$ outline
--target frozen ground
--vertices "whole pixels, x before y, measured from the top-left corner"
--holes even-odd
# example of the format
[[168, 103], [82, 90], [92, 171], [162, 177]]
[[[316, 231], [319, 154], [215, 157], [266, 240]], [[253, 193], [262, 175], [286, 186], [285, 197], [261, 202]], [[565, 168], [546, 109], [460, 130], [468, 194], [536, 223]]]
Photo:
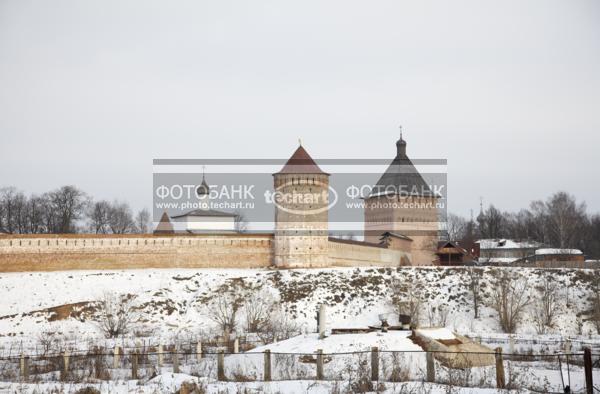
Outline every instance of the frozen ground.
[[[272, 271], [268, 270], [185, 270], [181, 269], [161, 270], [89, 271], [10, 273], [0, 275], [0, 336], [5, 344], [11, 339], [26, 342], [46, 332], [61, 332], [66, 336], [81, 339], [102, 337], [96, 325], [91, 321], [91, 311], [85, 308], [102, 299], [105, 292], [135, 295], [146, 320], [138, 333], [148, 337], [159, 338], [198, 334], [209, 330], [215, 325], [207, 316], [207, 303], [225, 288], [239, 288], [247, 292], [260, 288], [275, 299], [281, 313], [291, 318], [305, 331], [313, 331], [316, 327], [315, 314], [320, 303], [328, 305], [327, 319], [329, 328], [377, 324], [379, 314], [393, 311], [390, 298], [390, 287], [394, 281], [421, 283], [425, 291], [420, 323], [429, 326], [428, 312], [433, 308], [444, 308], [449, 312], [446, 326], [459, 333], [491, 337], [501, 332], [493, 309], [483, 305], [479, 319], [474, 319], [466, 270], [457, 268], [341, 269]], [[550, 334], [588, 338], [595, 336], [595, 328], [586, 318], [592, 273], [584, 270], [551, 270], [551, 275], [561, 288], [560, 313]], [[538, 339], [531, 316], [533, 311], [533, 304], [518, 330], [519, 336], [530, 336]], [[537, 297], [535, 286], [539, 281], [540, 271], [535, 269], [520, 269], [516, 272], [530, 280], [530, 297]], [[482, 284], [484, 295], [489, 300], [493, 270], [487, 269]], [[74, 304], [71, 308], [56, 308]]]
[[[489, 307], [492, 284], [497, 271], [486, 269], [482, 280], [483, 302], [479, 318], [474, 319], [467, 270], [459, 268], [405, 268], [401, 269], [367, 268], [341, 268], [316, 270], [240, 270], [234, 269], [89, 271], [14, 273], [0, 275], [0, 355], [37, 352], [43, 339], [54, 335], [71, 344], [73, 349], [88, 349], [91, 345], [104, 344], [105, 340], [96, 321], [98, 303], [107, 292], [132, 295], [143, 319], [133, 331], [137, 339], [152, 344], [177, 342], [192, 338], [215, 336], [215, 324], [209, 317], [209, 304], [220, 294], [233, 290], [244, 298], [255, 292], [274, 300], [276, 305], [273, 315], [283, 316], [292, 321], [304, 334], [292, 339], [258, 348], [256, 353], [268, 348], [274, 353], [314, 353], [318, 348], [326, 352], [365, 351], [374, 346], [391, 351], [409, 350], [416, 346], [401, 333], [347, 335], [337, 335], [320, 342], [312, 333], [316, 328], [316, 312], [320, 304], [327, 305], [327, 328], [364, 327], [378, 323], [379, 315], [392, 312], [391, 287], [395, 284], [418, 284], [423, 292], [421, 323], [425, 326], [436, 325], [435, 311], [441, 308], [448, 312], [446, 329], [430, 330], [429, 336], [443, 339], [450, 336], [452, 331], [463, 334], [483, 337], [482, 342], [494, 347], [503, 346], [505, 351], [557, 353], [563, 350], [562, 339], [573, 338], [573, 350], [578, 351], [582, 342], [599, 343], [593, 323], [587, 319], [594, 272], [583, 270], [554, 270], [518, 269], [515, 273], [529, 280], [528, 295], [534, 300], [539, 297], [537, 288], [543, 271], [560, 286], [559, 313], [555, 326], [545, 335], [537, 335], [533, 321], [534, 303], [530, 306], [510, 345], [509, 336], [501, 332], [494, 310]], [[512, 365], [524, 376], [530, 376], [533, 368], [540, 387], [547, 383], [552, 388], [560, 388], [560, 372], [555, 361]], [[327, 393], [333, 383], [293, 382], [266, 384], [264, 392], [319, 392], [321, 385]], [[112, 383], [107, 392], [160, 392], [161, 379], [169, 381], [169, 375], [161, 374], [155, 381], [133, 388], [133, 381]], [[227, 367], [243, 366], [250, 375], [259, 375], [261, 358], [250, 355], [226, 357]], [[209, 393], [227, 389], [235, 393], [241, 383], [213, 383], [207, 383]], [[355, 363], [342, 360], [338, 364], [335, 360], [325, 368], [332, 377], [335, 372]], [[482, 369], [476, 377], [493, 383], [493, 372]], [[573, 367], [570, 372], [573, 380], [583, 381], [581, 368]], [[405, 360], [407, 364], [423, 366], [423, 354], [418, 354], [414, 360]], [[386, 383], [387, 392], [402, 392], [404, 386]], [[443, 386], [428, 386], [434, 392], [446, 392]], [[0, 390], [15, 390], [18, 386], [4, 384]], [[244, 331], [245, 323], [241, 312], [240, 331]], [[309, 375], [315, 367], [307, 364], [305, 369]], [[25, 391], [35, 389], [36, 385], [23, 386]], [[251, 389], [261, 383], [245, 383]], [[390, 323], [394, 323], [393, 315], [389, 315]], [[414, 370], [415, 377], [421, 371]]]
[[[206, 393], [215, 394], [259, 393], [272, 394], [324, 394], [340, 392], [347, 392], [347, 382], [329, 381], [318, 382], [305, 380], [278, 382], [219, 382], [209, 381], [182, 374], [164, 374], [140, 386], [137, 381], [125, 381], [96, 384], [75, 384], [53, 383], [36, 384], [0, 383], [0, 393], [29, 394], [48, 393], [73, 394], [86, 387], [94, 387], [104, 394], [124, 394], [128, 393], [147, 394], [174, 393], [180, 388], [183, 382], [193, 382], [204, 388]], [[487, 394], [510, 393], [529, 393], [529, 391], [519, 390], [520, 391], [473, 388], [450, 387], [446, 385], [417, 382], [408, 382], [404, 383], [385, 383], [380, 386], [378, 393], [387, 394], [446, 394], [450, 392], [454, 394]]]

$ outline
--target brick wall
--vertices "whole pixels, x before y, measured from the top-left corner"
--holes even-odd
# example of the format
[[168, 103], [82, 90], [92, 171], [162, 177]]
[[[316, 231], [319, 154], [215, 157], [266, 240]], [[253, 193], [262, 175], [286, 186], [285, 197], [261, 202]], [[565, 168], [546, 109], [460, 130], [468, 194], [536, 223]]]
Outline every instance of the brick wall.
[[[265, 268], [273, 265], [273, 235], [228, 234], [230, 235], [159, 236], [147, 235], [88, 235], [0, 236], [0, 272], [54, 271], [65, 270], [86, 270], [156, 268]], [[327, 262], [324, 266], [399, 266], [402, 261], [410, 261], [411, 254], [398, 250], [366, 245], [336, 241], [327, 241]]]
[[45, 271], [83, 269], [175, 268], [258, 268], [271, 266], [273, 258], [273, 235], [261, 235], [231, 234], [229, 235], [175, 236], [92, 236], [88, 235], [74, 236], [13, 236], [0, 238], [0, 272]]
[[358, 242], [347, 242], [336, 240], [334, 241], [330, 240], [328, 249], [329, 255], [329, 262], [330, 266], [362, 267], [367, 266], [392, 267], [397, 267], [411, 260], [411, 254], [403, 251], [381, 247], [362, 245]]

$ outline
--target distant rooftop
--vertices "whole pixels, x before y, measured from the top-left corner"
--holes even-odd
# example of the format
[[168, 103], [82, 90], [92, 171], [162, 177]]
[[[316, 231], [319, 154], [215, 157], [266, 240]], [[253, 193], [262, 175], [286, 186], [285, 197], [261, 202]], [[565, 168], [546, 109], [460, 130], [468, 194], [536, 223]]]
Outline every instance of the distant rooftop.
[[567, 249], [547, 248], [541, 248], [543, 249], [538, 249], [535, 251], [535, 255], [579, 255], [583, 254], [581, 250], [577, 249]]
[[393, 195], [397, 194], [411, 196], [434, 196], [434, 194], [429, 186], [406, 154], [406, 141], [401, 137], [396, 143], [397, 149], [397, 154], [389, 166], [373, 188], [371, 194], [367, 197], [375, 197], [385, 195]]
[[175, 216], [172, 216], [172, 218], [178, 218], [191, 216], [196, 217], [233, 217], [237, 216], [237, 214], [213, 210], [196, 209], [198, 210], [193, 210], [184, 214], [179, 215]]
[[543, 245], [539, 242], [526, 240], [527, 241], [520, 241], [509, 239], [482, 239], [475, 242], [480, 245], [480, 250], [491, 249], [531, 249], [538, 248]]

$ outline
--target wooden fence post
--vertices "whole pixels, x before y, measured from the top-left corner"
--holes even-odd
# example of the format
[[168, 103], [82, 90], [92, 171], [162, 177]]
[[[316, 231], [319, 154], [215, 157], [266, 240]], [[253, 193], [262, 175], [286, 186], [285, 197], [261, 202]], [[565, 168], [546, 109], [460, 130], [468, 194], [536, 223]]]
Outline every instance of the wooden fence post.
[[157, 351], [158, 367], [160, 368], [162, 367], [164, 362], [163, 357], [163, 348], [162, 344], [159, 344], [158, 347]]
[[29, 357], [24, 355], [21, 355], [20, 364], [21, 374], [23, 381], [27, 382], [29, 379]]
[[594, 391], [593, 385], [592, 368], [592, 364], [591, 349], [587, 346], [584, 350], [584, 366], [586, 386], [586, 394], [593, 394], [593, 389]]
[[179, 367], [179, 356], [177, 347], [176, 346], [172, 355], [173, 373], [178, 373], [180, 372]]
[[233, 345], [233, 353], [237, 354], [238, 352], [239, 354], [239, 339], [237, 336], [234, 340]]
[[372, 347], [371, 354], [371, 380], [374, 381], [378, 381], [379, 377], [379, 355], [378, 348], [376, 347]]
[[510, 358], [515, 352], [515, 341], [514, 336], [515, 335], [511, 334], [509, 336], [509, 352], [511, 356], [509, 356], [509, 359], [512, 359]]
[[196, 353], [197, 361], [200, 361], [202, 358], [202, 344], [199, 340], [196, 346]]
[[564, 349], [565, 353], [570, 354], [572, 350], [572, 344], [571, 340], [567, 339], [564, 344]]
[[316, 380], [323, 380], [323, 352], [322, 348], [317, 350], [316, 359]]
[[61, 374], [60, 379], [62, 380], [66, 380], [68, 376], [69, 364], [69, 355], [68, 351], [64, 351], [63, 354], [63, 358]]
[[217, 369], [218, 381], [224, 381], [226, 380], [225, 376], [224, 367], [224, 354], [222, 350], [219, 350], [218, 354], [217, 355]]
[[102, 378], [103, 365], [104, 349], [103, 347], [97, 348], [96, 346], [95, 351], [96, 349], [96, 354], [94, 358], [94, 376], [97, 380]]
[[505, 387], [505, 376], [504, 369], [502, 352], [502, 348], [498, 346], [495, 350], [496, 368], [496, 378], [497, 388], [502, 389], [506, 388]]
[[264, 367], [263, 372], [264, 370], [264, 381], [271, 381], [271, 354], [270, 350], [266, 349], [264, 353]]
[[119, 356], [120, 350], [119, 346], [115, 346], [114, 349], [113, 364], [113, 368], [118, 368], [120, 364], [119, 361]]
[[426, 352], [426, 368], [427, 382], [435, 382], [435, 362], [434, 353], [430, 351]]
[[132, 380], [137, 380], [138, 378], [138, 372], [137, 374], [138, 364], [137, 353], [137, 349], [135, 349], [130, 353], [131, 357], [131, 362], [132, 376]]

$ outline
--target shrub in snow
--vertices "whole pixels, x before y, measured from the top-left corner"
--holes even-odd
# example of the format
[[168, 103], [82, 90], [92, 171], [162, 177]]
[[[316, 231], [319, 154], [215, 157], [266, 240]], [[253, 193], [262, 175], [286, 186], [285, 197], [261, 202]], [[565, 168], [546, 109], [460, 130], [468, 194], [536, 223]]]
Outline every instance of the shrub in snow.
[[129, 333], [135, 323], [139, 321], [139, 315], [134, 303], [135, 296], [131, 295], [118, 295], [114, 293], [107, 292], [99, 303], [97, 321], [100, 328], [107, 338], [117, 338]]

